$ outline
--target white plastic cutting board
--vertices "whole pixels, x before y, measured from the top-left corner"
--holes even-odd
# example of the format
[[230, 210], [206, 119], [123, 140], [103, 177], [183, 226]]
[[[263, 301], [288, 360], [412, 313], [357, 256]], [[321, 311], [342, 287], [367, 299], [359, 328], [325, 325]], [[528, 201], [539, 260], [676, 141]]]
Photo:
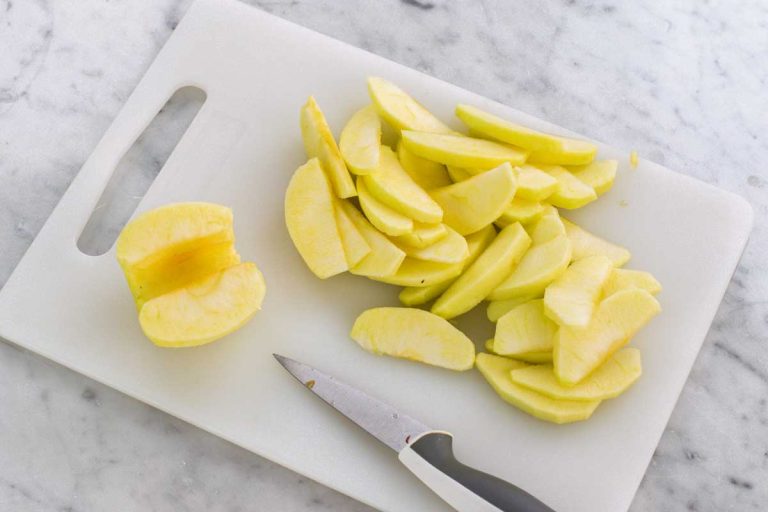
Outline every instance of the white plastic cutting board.
[[[367, 102], [366, 75], [386, 76], [412, 93], [446, 121], [457, 102], [472, 103], [531, 126], [560, 133], [564, 130], [410, 69], [229, 0], [201, 0], [192, 7], [123, 108], [0, 293], [0, 335], [12, 341], [380, 509], [396, 511], [445, 510], [445, 506], [400, 466], [395, 456], [298, 385], [270, 356], [274, 351], [305, 361], [359, 386], [429, 424], [454, 433], [457, 455], [468, 463], [518, 484], [562, 512], [613, 512], [627, 510], [711, 322], [750, 231], [751, 209], [742, 199], [646, 161], [630, 171], [625, 153], [601, 145], [601, 155], [623, 162], [613, 191], [572, 217], [594, 231], [628, 247], [634, 254], [629, 266], [652, 271], [665, 286], [659, 298], [664, 310], [634, 341], [644, 354], [644, 376], [624, 397], [602, 404], [589, 422], [558, 427], [534, 419], [501, 402], [477, 372], [456, 373], [399, 360], [370, 356], [347, 338], [355, 316], [368, 307], [396, 303], [396, 289], [346, 274], [323, 282], [310, 275], [290, 241], [283, 224], [283, 193], [292, 171], [305, 160], [298, 127], [298, 108], [314, 93], [337, 132], [350, 114]], [[234, 208], [238, 249], [246, 260], [257, 261], [269, 284], [263, 311], [246, 327], [225, 340], [201, 348], [178, 350], [156, 348], [141, 335], [131, 298], [112, 252], [96, 258], [79, 253], [75, 243], [116, 163], [173, 92], [185, 84], [206, 90], [207, 101], [140, 205], [139, 212], [172, 201], [203, 200], [226, 204]]]

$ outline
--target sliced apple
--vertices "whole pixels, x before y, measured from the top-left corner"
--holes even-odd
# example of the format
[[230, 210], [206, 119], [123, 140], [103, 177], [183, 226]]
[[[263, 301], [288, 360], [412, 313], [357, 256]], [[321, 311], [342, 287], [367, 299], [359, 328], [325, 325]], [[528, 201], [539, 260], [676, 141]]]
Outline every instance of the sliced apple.
[[397, 156], [402, 167], [411, 178], [422, 188], [427, 191], [436, 188], [449, 185], [452, 183], [451, 179], [444, 165], [417, 156], [408, 150], [400, 140], [397, 145]]
[[517, 306], [498, 319], [494, 340], [494, 351], [498, 354], [526, 360], [533, 358], [539, 361], [546, 360], [552, 361], [553, 339], [558, 326], [545, 315], [544, 310], [543, 300], [535, 299]]
[[157, 345], [165, 347], [182, 347], [202, 345], [218, 339], [242, 327], [260, 308], [266, 289], [262, 275], [253, 263], [242, 263], [188, 284], [184, 287], [152, 299], [146, 302], [139, 313], [139, 319], [142, 330], [149, 339]]
[[590, 322], [586, 327], [561, 327], [555, 338], [553, 362], [558, 381], [567, 386], [577, 385], [619, 349], [626, 345], [630, 339], [660, 311], [660, 305], [648, 291], [637, 289], [631, 289], [618, 292], [601, 301]]
[[516, 195], [521, 198], [537, 202], [545, 199], [555, 192], [558, 187], [558, 182], [556, 178], [533, 166], [525, 164], [514, 168], [518, 179], [518, 187]]
[[418, 222], [414, 222], [413, 230], [409, 233], [396, 237], [397, 244], [405, 244], [417, 248], [423, 248], [435, 243], [448, 234], [448, 229], [446, 225], [442, 223], [430, 224], [426, 224]]
[[597, 195], [599, 196], [607, 192], [613, 185], [616, 175], [618, 164], [618, 160], [598, 160], [586, 165], [569, 167], [568, 170], [577, 178], [589, 186], [593, 188]]
[[448, 369], [463, 371], [473, 368], [475, 356], [475, 347], [471, 340], [446, 320], [423, 310], [411, 308], [380, 307], [364, 311], [356, 320], [349, 335], [362, 347], [372, 353], [408, 359]]
[[498, 284], [504, 280], [529, 247], [530, 243], [530, 238], [520, 224], [513, 224], [503, 229], [489, 246], [478, 258], [437, 300], [430, 311], [444, 318], [452, 318], [468, 311], [481, 302]]
[[370, 194], [363, 179], [357, 178], [357, 188], [360, 205], [368, 220], [379, 230], [388, 235], [393, 236], [403, 235], [413, 231], [414, 224], [413, 220], [381, 202]]
[[457, 183], [466, 180], [470, 178], [474, 175], [463, 168], [452, 166], [447, 166], [447, 171], [449, 176], [453, 183]]
[[567, 236], [559, 236], [540, 245], [532, 245], [509, 276], [496, 288], [489, 295], [489, 300], [498, 300], [507, 299], [517, 296], [540, 293], [566, 269], [571, 257], [571, 244]]
[[348, 265], [351, 268], [357, 265], [360, 261], [371, 253], [371, 248], [364, 237], [357, 228], [352, 220], [347, 213], [342, 205], [342, 200], [337, 199], [334, 204], [337, 226]]
[[368, 91], [380, 115], [390, 124], [398, 130], [415, 130], [438, 133], [452, 133], [453, 131], [439, 120], [424, 107], [409, 95], [394, 84], [382, 78], [376, 77], [368, 77]]
[[603, 296], [607, 297], [619, 291], [623, 290], [636, 288], [645, 290], [654, 296], [662, 290], [662, 286], [650, 272], [614, 268], [603, 288]]
[[402, 286], [429, 286], [440, 283], [458, 276], [461, 272], [463, 268], [463, 263], [439, 263], [406, 257], [395, 273], [390, 275], [380, 276], [369, 276], [371, 279], [390, 284]]
[[313, 158], [304, 165], [298, 168], [291, 179], [285, 195], [285, 220], [291, 238], [298, 251], [311, 271], [320, 278], [324, 279], [348, 270], [348, 266], [343, 246], [337, 226], [334, 208], [334, 197], [330, 186], [317, 158]]
[[[456, 278], [453, 278], [430, 286], [408, 287], [404, 288], [399, 295], [400, 302], [407, 306], [414, 306], [424, 304], [437, 297], [450, 287]], [[465, 269], [469, 267], [492, 242], [496, 236], [496, 230], [490, 225], [483, 229], [466, 237], [469, 255], [463, 263]]]
[[306, 104], [302, 107], [300, 119], [302, 136], [306, 152], [309, 158], [318, 158], [332, 185], [336, 195], [342, 198], [352, 197], [356, 195], [356, 190], [354, 184], [328, 124], [314, 97], [310, 96]]
[[626, 263], [630, 258], [630, 252], [626, 249], [622, 247], [611, 243], [587, 231], [564, 218], [562, 220], [566, 233], [571, 242], [573, 248], [573, 252], [572, 256], [573, 260], [577, 260], [596, 255], [604, 255], [610, 259], [615, 267], [620, 267]]
[[380, 155], [380, 166], [376, 172], [362, 177], [368, 190], [380, 201], [399, 212], [415, 220], [427, 223], [439, 223], [442, 219], [443, 213], [440, 207], [422, 188], [418, 186], [402, 168], [396, 156], [389, 147], [382, 145]]
[[544, 296], [544, 308], [546, 315], [560, 325], [579, 327], [585, 326], [589, 323], [604, 286], [613, 270], [613, 264], [607, 257], [601, 255], [585, 258], [577, 261], [572, 264], [556, 279], [546, 288]]
[[430, 195], [444, 211], [444, 222], [460, 234], [465, 235], [475, 232], [496, 220], [510, 203], [515, 193], [516, 181], [510, 165], [506, 163], [494, 169], [475, 176], [465, 181], [430, 191]]
[[597, 152], [597, 146], [590, 142], [582, 140], [562, 138], [563, 143], [558, 151], [533, 151], [529, 156], [528, 161], [533, 164], [566, 165], [586, 165], [593, 161]]
[[496, 355], [494, 349], [493, 344], [494, 346], [494, 342], [493, 338], [490, 338], [485, 341], [483, 345], [486, 352]]
[[394, 244], [371, 224], [357, 208], [348, 201], [340, 201], [339, 204], [368, 244], [371, 252], [350, 269], [351, 274], [373, 277], [390, 275], [396, 272], [405, 258], [405, 253]]
[[421, 260], [442, 263], [463, 263], [469, 256], [469, 252], [467, 240], [452, 229], [448, 228], [448, 234], [433, 244], [422, 248], [415, 248], [405, 244], [399, 246], [406, 254], [409, 257]]
[[523, 224], [527, 224], [533, 222], [542, 214], [544, 207], [541, 203], [524, 199], [518, 197], [514, 197], [506, 208], [496, 221], [497, 226], [505, 226], [517, 222]]
[[589, 418], [600, 403], [599, 401], [586, 401], [556, 400], [521, 386], [513, 382], [510, 376], [511, 371], [522, 368], [527, 368], [527, 364], [516, 360], [485, 353], [479, 353], [476, 358], [476, 367], [500, 397], [516, 407], [537, 418], [554, 423], [561, 424], [585, 420]]
[[460, 135], [456, 135], [404, 130], [402, 134], [402, 141], [409, 150], [420, 157], [456, 167], [489, 169], [500, 165], [506, 162], [515, 165], [523, 164], [528, 154], [526, 150], [482, 139], [477, 139]]
[[556, 237], [561, 235], [565, 235], [565, 227], [556, 208], [550, 205], [545, 205], [541, 215], [536, 222], [527, 226], [526, 227], [532, 240], [533, 245], [539, 245], [551, 240]]
[[578, 384], [571, 387], [563, 386], [556, 378], [552, 365], [542, 365], [532, 366], [512, 370], [510, 375], [513, 382], [554, 399], [583, 401], [602, 400], [614, 398], [626, 391], [642, 374], [642, 368], [640, 352], [637, 348], [623, 348], [612, 356], [588, 377]]
[[558, 181], [558, 187], [546, 200], [551, 204], [559, 208], [572, 209], [580, 208], [593, 201], [597, 198], [597, 194], [591, 187], [580, 180], [561, 166], [549, 165], [539, 167]]
[[507, 313], [516, 307], [532, 300], [542, 298], [542, 294], [533, 294], [527, 295], [517, 296], [509, 299], [489, 301], [486, 313], [488, 318], [491, 322], [496, 322]]
[[381, 123], [374, 105], [368, 105], [355, 113], [347, 123], [341, 133], [339, 144], [340, 151], [350, 171], [359, 175], [369, 174], [377, 169], [379, 165], [381, 138]]
[[545, 133], [511, 122], [472, 106], [464, 104], [458, 104], [455, 111], [456, 115], [473, 131], [522, 148], [539, 151], [559, 151], [563, 145], [563, 138]]

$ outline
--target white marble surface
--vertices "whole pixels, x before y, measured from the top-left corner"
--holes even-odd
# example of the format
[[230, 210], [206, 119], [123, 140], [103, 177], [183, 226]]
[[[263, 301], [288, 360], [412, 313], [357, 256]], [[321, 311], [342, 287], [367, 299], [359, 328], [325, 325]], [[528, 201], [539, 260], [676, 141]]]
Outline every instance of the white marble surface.
[[[635, 148], [643, 156], [745, 196], [755, 208], [756, 229], [631, 510], [636, 511], [768, 511], [768, 167], [768, 7], [760, 0], [741, 1], [737, 9], [727, 1], [635, 2], [535, 2], [406, 0], [346, 1], [254, 1], [270, 12], [620, 147]], [[369, 510], [360, 504], [39, 357], [0, 342], [0, 510], [48, 511], [317, 510]], [[68, 185], [190, 3], [186, 0], [109, 1], [105, 0], [0, 0], [0, 285], [4, 282]]]

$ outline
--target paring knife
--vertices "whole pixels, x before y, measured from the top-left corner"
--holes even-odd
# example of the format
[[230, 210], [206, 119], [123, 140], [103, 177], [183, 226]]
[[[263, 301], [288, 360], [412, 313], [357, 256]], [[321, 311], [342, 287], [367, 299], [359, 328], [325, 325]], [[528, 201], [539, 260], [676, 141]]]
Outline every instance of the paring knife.
[[443, 500], [460, 512], [554, 512], [551, 508], [521, 489], [505, 481], [462, 464], [454, 456], [452, 449], [452, 434], [432, 429], [412, 418], [399, 412], [391, 406], [308, 365], [277, 354], [273, 354], [280, 364], [299, 381], [319, 397], [376, 438], [397, 452], [399, 460], [417, 477]]

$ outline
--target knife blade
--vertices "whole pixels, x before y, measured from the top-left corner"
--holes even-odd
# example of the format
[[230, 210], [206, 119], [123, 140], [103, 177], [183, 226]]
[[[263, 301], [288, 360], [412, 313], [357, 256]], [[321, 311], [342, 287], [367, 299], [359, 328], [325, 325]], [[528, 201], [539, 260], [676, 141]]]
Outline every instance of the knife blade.
[[277, 361], [295, 378], [313, 393], [377, 439], [397, 452], [399, 460], [416, 476], [434, 492], [459, 512], [554, 512], [551, 508], [523, 490], [506, 481], [462, 464], [453, 456], [452, 443], [453, 438], [450, 433], [432, 429], [419, 421], [400, 412], [390, 405], [309, 365], [278, 354], [273, 354]]

